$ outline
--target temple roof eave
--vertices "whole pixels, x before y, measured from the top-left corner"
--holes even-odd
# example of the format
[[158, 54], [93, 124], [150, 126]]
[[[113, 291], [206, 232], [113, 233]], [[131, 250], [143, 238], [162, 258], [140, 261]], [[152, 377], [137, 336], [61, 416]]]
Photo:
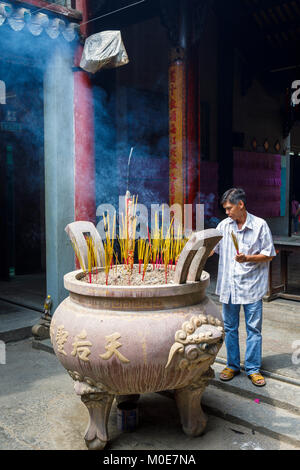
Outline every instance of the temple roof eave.
[[39, 36], [44, 30], [51, 39], [55, 39], [59, 36], [62, 36], [68, 43], [78, 38], [80, 26], [78, 22], [71, 21], [55, 14], [55, 12], [46, 12], [46, 9], [37, 9], [35, 10], [28, 8], [13, 6], [12, 4], [0, 1], [0, 27], [5, 24], [9, 25], [12, 30], [17, 31], [27, 30], [34, 36]]

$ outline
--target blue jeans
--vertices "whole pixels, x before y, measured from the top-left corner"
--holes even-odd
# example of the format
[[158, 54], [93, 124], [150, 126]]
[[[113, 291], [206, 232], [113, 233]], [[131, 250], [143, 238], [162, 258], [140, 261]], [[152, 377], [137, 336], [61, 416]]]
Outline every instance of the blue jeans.
[[292, 216], [292, 219], [294, 232], [298, 232], [298, 224], [299, 226], [298, 216]]
[[[244, 309], [247, 336], [245, 358], [245, 370], [248, 375], [254, 373], [259, 372], [261, 367], [262, 347], [262, 337], [261, 333], [262, 323], [262, 300], [249, 304], [243, 305]], [[229, 299], [229, 304], [223, 304], [222, 312], [225, 332], [225, 343], [227, 351], [227, 366], [237, 371], [240, 370], [240, 361], [239, 338], [238, 332], [239, 324], [239, 316], [241, 304], [231, 304], [231, 299]]]

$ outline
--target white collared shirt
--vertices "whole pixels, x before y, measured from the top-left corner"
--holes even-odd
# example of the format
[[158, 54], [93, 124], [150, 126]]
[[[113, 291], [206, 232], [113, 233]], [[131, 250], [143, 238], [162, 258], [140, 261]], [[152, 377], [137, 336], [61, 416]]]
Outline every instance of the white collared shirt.
[[272, 257], [276, 255], [271, 232], [266, 221], [247, 212], [246, 221], [242, 228], [238, 229], [237, 223], [229, 217], [220, 222], [217, 228], [223, 235], [222, 239], [215, 248], [215, 252], [219, 254], [219, 261], [218, 276], [216, 290], [216, 294], [220, 296], [220, 302], [228, 304], [231, 296], [231, 303], [236, 304], [246, 304], [253, 303], [263, 298], [268, 289], [269, 262], [248, 262], [240, 263], [235, 261], [236, 251], [232, 239], [231, 232], [233, 231], [238, 241], [239, 247], [239, 252], [248, 255], [261, 254]]

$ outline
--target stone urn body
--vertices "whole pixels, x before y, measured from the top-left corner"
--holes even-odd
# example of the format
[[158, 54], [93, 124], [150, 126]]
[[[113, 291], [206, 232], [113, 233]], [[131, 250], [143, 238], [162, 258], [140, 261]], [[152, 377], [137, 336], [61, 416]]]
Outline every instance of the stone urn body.
[[50, 335], [56, 356], [75, 382], [75, 390], [89, 410], [90, 419], [85, 438], [88, 449], [102, 449], [108, 440], [107, 424], [113, 399], [119, 396], [173, 390], [184, 432], [192, 437], [202, 434], [206, 424], [206, 418], [201, 408], [201, 396], [209, 380], [213, 375], [212, 365], [223, 341], [224, 334], [221, 314], [213, 302], [206, 296], [205, 291], [209, 283], [209, 274], [203, 271], [200, 281], [176, 284], [137, 286], [107, 286], [86, 283], [80, 280], [83, 275], [82, 271], [74, 271], [64, 276], [64, 284], [70, 295], [60, 304], [53, 316], [50, 329]]

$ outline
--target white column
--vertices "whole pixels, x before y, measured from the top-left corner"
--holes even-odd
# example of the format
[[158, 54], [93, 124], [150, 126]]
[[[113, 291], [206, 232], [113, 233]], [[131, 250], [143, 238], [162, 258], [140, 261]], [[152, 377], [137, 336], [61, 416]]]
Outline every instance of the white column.
[[73, 75], [72, 71], [73, 59], [73, 52], [69, 45], [60, 43], [53, 52], [52, 57], [48, 63], [44, 78], [44, 127], [45, 169], [45, 210], [46, 232], [46, 259], [47, 293], [51, 295], [53, 302], [53, 311], [68, 294], [63, 285], [63, 278], [64, 274], [74, 269], [74, 253], [68, 238], [64, 230], [65, 226], [75, 220], [74, 207], [74, 124]]

